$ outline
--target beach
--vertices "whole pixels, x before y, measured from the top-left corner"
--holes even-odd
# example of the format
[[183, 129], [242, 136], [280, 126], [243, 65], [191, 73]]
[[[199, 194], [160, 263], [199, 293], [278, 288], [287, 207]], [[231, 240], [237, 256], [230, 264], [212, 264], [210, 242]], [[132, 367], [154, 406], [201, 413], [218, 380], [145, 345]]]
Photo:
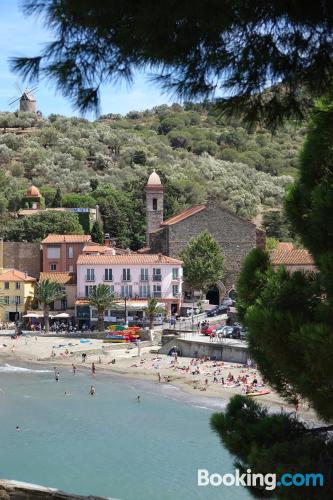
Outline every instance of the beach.
[[[126, 377], [149, 380], [155, 383], [173, 385], [185, 392], [208, 398], [220, 398], [226, 402], [235, 394], [244, 394], [250, 388], [252, 392], [261, 391], [267, 393], [260, 396], [254, 396], [256, 400], [280, 411], [295, 411], [294, 407], [289, 406], [268, 386], [264, 383], [260, 374], [255, 368], [237, 364], [218, 361], [202, 360], [195, 360], [191, 358], [169, 356], [158, 354], [158, 348], [143, 342], [139, 350], [135, 344], [117, 344], [105, 343], [99, 339], [87, 339], [25, 335], [12, 340], [10, 336], [0, 335], [0, 362], [4, 363], [29, 364], [36, 364], [51, 365], [59, 370], [72, 370], [73, 364], [77, 372], [84, 371], [91, 371], [92, 362], [95, 366], [95, 374], [91, 375], [97, 378], [99, 373], [104, 374], [111, 373]], [[303, 418], [309, 420], [316, 420], [315, 414], [309, 410], [305, 403], [301, 403], [298, 414]], [[82, 354], [86, 354], [87, 359], [83, 360]]]

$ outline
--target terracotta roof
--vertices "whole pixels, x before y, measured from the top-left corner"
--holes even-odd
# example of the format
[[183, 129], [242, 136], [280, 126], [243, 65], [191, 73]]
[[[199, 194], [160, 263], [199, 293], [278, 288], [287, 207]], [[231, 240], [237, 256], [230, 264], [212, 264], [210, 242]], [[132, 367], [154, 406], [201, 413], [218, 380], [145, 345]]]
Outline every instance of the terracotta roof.
[[282, 250], [276, 249], [278, 250], [273, 250], [270, 254], [270, 258], [272, 265], [295, 265], [293, 266], [301, 265], [314, 265], [314, 261], [312, 256], [307, 250], [303, 249]]
[[22, 281], [27, 282], [36, 281], [36, 279], [35, 278], [30, 276], [25, 273], [15, 269], [9, 269], [0, 275], [0, 281]]
[[279, 242], [275, 250], [287, 250], [289, 251], [294, 249], [294, 244], [291, 242]]
[[32, 186], [30, 187], [29, 187], [26, 193], [26, 196], [29, 197], [41, 197], [41, 195], [39, 190], [36, 186]]
[[41, 272], [40, 275], [40, 281], [46, 280], [47, 279], [50, 281], [55, 282], [60, 284], [75, 285], [76, 283], [76, 277], [75, 273], [63, 272]]
[[108, 250], [110, 249], [111, 251], [111, 247], [103, 246], [105, 245], [93, 244], [88, 244], [84, 246], [82, 250], [83, 253], [104, 253]]
[[163, 220], [162, 226], [167, 225], [171, 225], [179, 222], [186, 219], [191, 216], [195, 214], [200, 212], [206, 208], [206, 204], [201, 204], [192, 207], [164, 221]]
[[85, 243], [91, 240], [91, 236], [89, 235], [67, 234], [66, 235], [56, 234], [49, 234], [42, 242], [43, 244], [52, 243]]
[[181, 265], [183, 261], [159, 254], [140, 254], [132, 253], [134, 254], [118, 255], [92, 255], [82, 254], [78, 256], [77, 265], [83, 264], [118, 265], [160, 265], [167, 264]]

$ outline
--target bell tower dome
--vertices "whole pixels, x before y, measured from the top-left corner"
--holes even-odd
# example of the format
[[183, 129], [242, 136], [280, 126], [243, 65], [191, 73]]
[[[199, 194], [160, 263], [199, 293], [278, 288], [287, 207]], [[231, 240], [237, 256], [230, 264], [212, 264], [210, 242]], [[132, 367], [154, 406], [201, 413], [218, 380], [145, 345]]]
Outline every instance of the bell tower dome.
[[158, 229], [163, 221], [163, 208], [164, 189], [161, 182], [159, 175], [153, 170], [149, 177], [147, 184], [145, 187], [146, 197], [146, 221], [147, 225], [146, 236], [146, 245], [149, 246], [150, 245], [149, 238], [150, 233]]

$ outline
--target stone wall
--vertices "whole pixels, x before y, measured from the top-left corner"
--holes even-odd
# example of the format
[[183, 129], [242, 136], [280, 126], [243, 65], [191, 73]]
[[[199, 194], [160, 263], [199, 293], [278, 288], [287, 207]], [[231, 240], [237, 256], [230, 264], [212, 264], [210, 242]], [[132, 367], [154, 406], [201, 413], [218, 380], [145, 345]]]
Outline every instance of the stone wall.
[[[22, 272], [26, 272], [33, 277], [38, 278], [41, 271], [41, 254], [40, 243], [15, 242], [9, 241], [3, 241], [3, 268], [14, 268]], [[1, 251], [1, 244], [0, 246], [0, 253]]]
[[223, 281], [228, 291], [236, 282], [242, 263], [244, 259], [251, 249], [256, 247], [257, 240], [256, 227], [253, 223], [241, 218], [225, 209], [212, 205], [208, 205], [206, 209], [175, 224], [165, 227], [160, 231], [156, 232], [151, 240], [151, 247], [153, 252], [157, 251], [161, 251], [173, 257], [177, 257], [181, 251], [191, 239], [197, 236], [202, 232], [206, 230], [215, 238], [222, 247], [225, 257], [225, 271]]
[[246, 364], [248, 357], [248, 352], [247, 345], [234, 345], [211, 342], [213, 343], [204, 342], [182, 339], [178, 337], [170, 335], [169, 338], [171, 338], [167, 343], [163, 345], [159, 351], [160, 354], [168, 354], [175, 345], [183, 357], [199, 358], [205, 356], [227, 362]]

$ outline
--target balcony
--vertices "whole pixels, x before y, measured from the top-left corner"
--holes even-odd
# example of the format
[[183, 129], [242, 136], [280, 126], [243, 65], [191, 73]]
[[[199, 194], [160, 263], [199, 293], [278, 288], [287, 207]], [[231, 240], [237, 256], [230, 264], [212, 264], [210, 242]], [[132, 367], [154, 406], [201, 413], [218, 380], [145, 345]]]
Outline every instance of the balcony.
[[155, 281], [162, 281], [162, 275], [153, 275], [152, 280]]
[[150, 276], [146, 275], [147, 276], [140, 275], [139, 280], [141, 282], [148, 282], [150, 280]]
[[85, 281], [92, 282], [96, 281], [95, 280], [95, 276], [93, 275], [85, 275]]

